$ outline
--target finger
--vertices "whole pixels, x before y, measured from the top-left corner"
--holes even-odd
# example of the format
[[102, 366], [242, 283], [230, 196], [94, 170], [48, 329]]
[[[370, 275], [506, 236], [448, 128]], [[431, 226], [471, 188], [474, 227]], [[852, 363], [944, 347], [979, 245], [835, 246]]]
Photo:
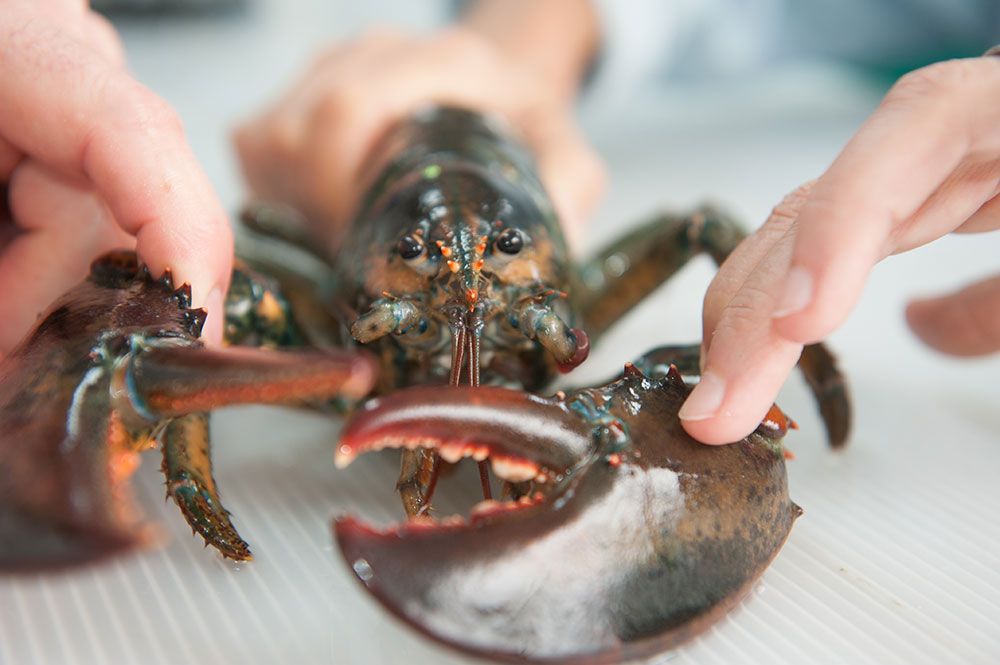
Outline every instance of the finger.
[[917, 300], [910, 303], [906, 311], [907, 322], [920, 339], [930, 346], [945, 353], [960, 356], [978, 356], [1000, 351], [1000, 277], [995, 277], [967, 287], [953, 294], [941, 297]]
[[955, 231], [959, 233], [977, 233], [998, 230], [1000, 230], [1000, 195], [996, 195], [984, 204]]
[[928, 243], [950, 232], [965, 228], [967, 232], [974, 228], [967, 223], [991, 197], [995, 196], [1000, 178], [1000, 160], [984, 162], [967, 162], [959, 165], [931, 195], [913, 216], [897, 225], [890, 235], [891, 253], [896, 254], [905, 252]]
[[125, 52], [120, 37], [110, 22], [104, 16], [92, 11], [86, 11], [81, 20], [81, 29], [87, 42], [99, 52], [112, 65], [120, 67], [125, 65]]
[[[1000, 97], [1000, 58], [982, 58], [941, 63], [908, 75], [900, 81], [818, 182], [799, 216], [797, 239], [788, 274], [783, 278], [782, 295], [775, 307], [775, 328], [788, 339], [810, 343], [825, 336], [844, 319], [857, 298], [872, 264], [894, 249], [889, 241], [895, 226], [911, 217], [964, 159], [986, 155], [992, 158], [1000, 151], [1000, 107], [982, 102]], [[954, 219], [952, 229], [964, 220]]]
[[134, 246], [134, 240], [118, 228], [111, 219], [106, 206], [89, 190], [48, 171], [36, 163], [27, 162], [16, 171], [10, 186], [10, 203], [21, 232], [14, 236], [0, 257], [0, 292], [7, 294], [0, 303], [0, 354], [10, 350], [35, 322], [37, 317], [54, 300], [85, 277], [90, 263], [94, 257], [113, 248]]
[[760, 229], [741, 243], [722, 265], [706, 294], [703, 313], [702, 372], [709, 377], [692, 394], [680, 413], [685, 427], [696, 438], [707, 443], [722, 443], [737, 440], [756, 427], [794, 363], [800, 346], [778, 338], [770, 331], [769, 311], [765, 306], [776, 297], [767, 287], [778, 285], [783, 263], [787, 259], [797, 214], [806, 201], [813, 182], [801, 186], [785, 197], [775, 208]]
[[16, 99], [18, 103], [0, 105], [0, 133], [17, 148], [60, 172], [91, 181], [121, 227], [137, 238], [137, 251], [156, 274], [170, 266], [177, 280], [191, 283], [196, 305], [213, 302], [205, 333], [217, 340], [221, 335], [221, 303], [229, 278], [232, 256], [232, 238], [227, 219], [208, 182], [186, 144], [178, 118], [164, 102], [101, 57], [81, 49], [59, 33], [31, 26], [20, 31], [0, 35], [0, 99]]
[[[711, 345], [712, 337], [725, 310], [760, 262], [782, 238], [792, 232], [799, 212], [807, 200], [815, 181], [810, 181], [800, 186], [785, 197], [772, 211], [769, 217], [759, 229], [741, 242], [720, 267], [706, 293], [703, 305], [703, 326], [702, 355], [703, 363], [707, 351]], [[764, 321], [764, 325], [769, 325], [769, 321]]]
[[781, 236], [757, 263], [728, 303], [719, 319], [706, 355], [701, 379], [681, 408], [679, 416], [686, 431], [702, 442], [713, 444], [727, 443], [739, 440], [757, 427], [772, 404], [775, 396], [799, 357], [803, 346], [774, 333], [769, 324], [769, 314], [776, 302], [777, 285], [787, 269], [792, 250], [792, 234]]

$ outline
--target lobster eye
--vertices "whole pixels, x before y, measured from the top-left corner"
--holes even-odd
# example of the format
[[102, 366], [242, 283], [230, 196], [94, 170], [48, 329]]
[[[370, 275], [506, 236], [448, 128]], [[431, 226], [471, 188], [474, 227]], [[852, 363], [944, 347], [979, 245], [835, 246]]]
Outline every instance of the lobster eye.
[[406, 235], [398, 241], [397, 250], [400, 256], [405, 260], [411, 260], [420, 256], [424, 250], [424, 245], [417, 239], [410, 235]]
[[500, 234], [495, 243], [498, 250], [504, 253], [513, 255], [519, 253], [522, 249], [524, 245], [524, 239], [522, 234], [518, 229], [508, 228]]

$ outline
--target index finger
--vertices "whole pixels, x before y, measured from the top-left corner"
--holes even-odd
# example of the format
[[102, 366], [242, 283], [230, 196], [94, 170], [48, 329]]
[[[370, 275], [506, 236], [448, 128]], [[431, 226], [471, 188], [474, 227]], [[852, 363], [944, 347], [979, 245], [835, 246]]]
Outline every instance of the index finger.
[[221, 335], [221, 304], [231, 271], [232, 237], [227, 218], [208, 181], [186, 143], [180, 121], [166, 103], [97, 54], [86, 49], [56, 29], [26, 18], [18, 29], [9, 28], [18, 22], [10, 21], [0, 28], [0, 97], [8, 102], [0, 106], [0, 135], [17, 148], [62, 173], [87, 179], [106, 202], [119, 226], [136, 237], [138, 254], [156, 275], [170, 267], [177, 282], [191, 283], [194, 303], [211, 309], [205, 335], [217, 341]]
[[1000, 153], [1000, 107], [994, 101], [1000, 98], [1000, 58], [980, 58], [939, 63], [910, 74], [899, 82], [814, 187], [797, 220], [798, 231], [791, 262], [775, 312], [775, 330], [788, 339], [807, 344], [819, 340], [841, 323], [855, 303], [872, 265], [895, 250], [894, 241], [907, 233], [906, 223], [931, 202], [948, 214], [935, 216], [933, 228], [919, 230], [924, 242], [955, 229], [984, 202], [975, 191], [952, 197], [944, 205], [932, 197], [964, 161], [978, 157], [994, 160]]

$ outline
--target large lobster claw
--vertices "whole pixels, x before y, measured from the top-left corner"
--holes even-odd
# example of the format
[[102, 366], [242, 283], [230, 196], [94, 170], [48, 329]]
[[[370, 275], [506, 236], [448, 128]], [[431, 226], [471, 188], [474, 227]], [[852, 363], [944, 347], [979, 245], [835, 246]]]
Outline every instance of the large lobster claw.
[[190, 288], [174, 289], [169, 276], [156, 280], [138, 265], [134, 252], [116, 252], [95, 261], [89, 278], [58, 300], [23, 342], [0, 362], [0, 572], [63, 566], [92, 561], [144, 543], [144, 534], [126, 480], [138, 464], [138, 453], [158, 441], [162, 442], [167, 490], [193, 528], [226, 557], [245, 561], [251, 552], [233, 527], [212, 476], [207, 411], [220, 406], [253, 402], [280, 403], [328, 399], [342, 394], [357, 399], [366, 394], [375, 380], [375, 366], [368, 357], [351, 353], [308, 351], [284, 352], [256, 349], [203, 347], [198, 338], [206, 312], [190, 308]]
[[431, 524], [419, 520], [380, 532], [348, 517], [335, 522], [335, 534], [343, 555], [360, 580], [386, 607], [422, 632], [462, 650], [508, 661], [567, 661], [606, 662], [652, 655], [674, 646], [707, 627], [744, 596], [780, 548], [800, 510], [788, 497], [781, 439], [787, 423], [776, 406], [756, 433], [729, 446], [706, 446], [693, 441], [682, 429], [676, 414], [688, 390], [677, 370], [651, 378], [629, 365], [621, 378], [605, 386], [546, 399], [497, 388], [415, 388], [381, 399], [347, 426], [339, 452], [342, 461], [370, 448], [416, 445], [504, 459], [501, 469], [520, 468], [541, 490], [533, 500], [475, 510], [468, 522]]

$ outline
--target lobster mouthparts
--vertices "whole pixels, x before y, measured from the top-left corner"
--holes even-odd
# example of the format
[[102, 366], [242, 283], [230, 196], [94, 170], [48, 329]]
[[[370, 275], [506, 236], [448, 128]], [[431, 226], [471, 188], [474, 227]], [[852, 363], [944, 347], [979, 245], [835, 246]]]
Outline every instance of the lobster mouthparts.
[[780, 439], [785, 429], [769, 425], [736, 444], [718, 447], [699, 444], [684, 433], [676, 414], [688, 391], [677, 372], [650, 379], [629, 365], [623, 377], [603, 387], [545, 399], [504, 389], [458, 387], [408, 390], [381, 399], [349, 425], [337, 456], [343, 462], [366, 450], [383, 447], [431, 447], [444, 456], [489, 456], [522, 469], [545, 489], [516, 509], [487, 511], [459, 524], [433, 523], [376, 530], [352, 518], [338, 519], [333, 528], [343, 556], [365, 587], [396, 615], [431, 637], [464, 651], [507, 661], [608, 662], [651, 655], [669, 649], [706, 628], [743, 597], [781, 547], [799, 510], [789, 499]]

